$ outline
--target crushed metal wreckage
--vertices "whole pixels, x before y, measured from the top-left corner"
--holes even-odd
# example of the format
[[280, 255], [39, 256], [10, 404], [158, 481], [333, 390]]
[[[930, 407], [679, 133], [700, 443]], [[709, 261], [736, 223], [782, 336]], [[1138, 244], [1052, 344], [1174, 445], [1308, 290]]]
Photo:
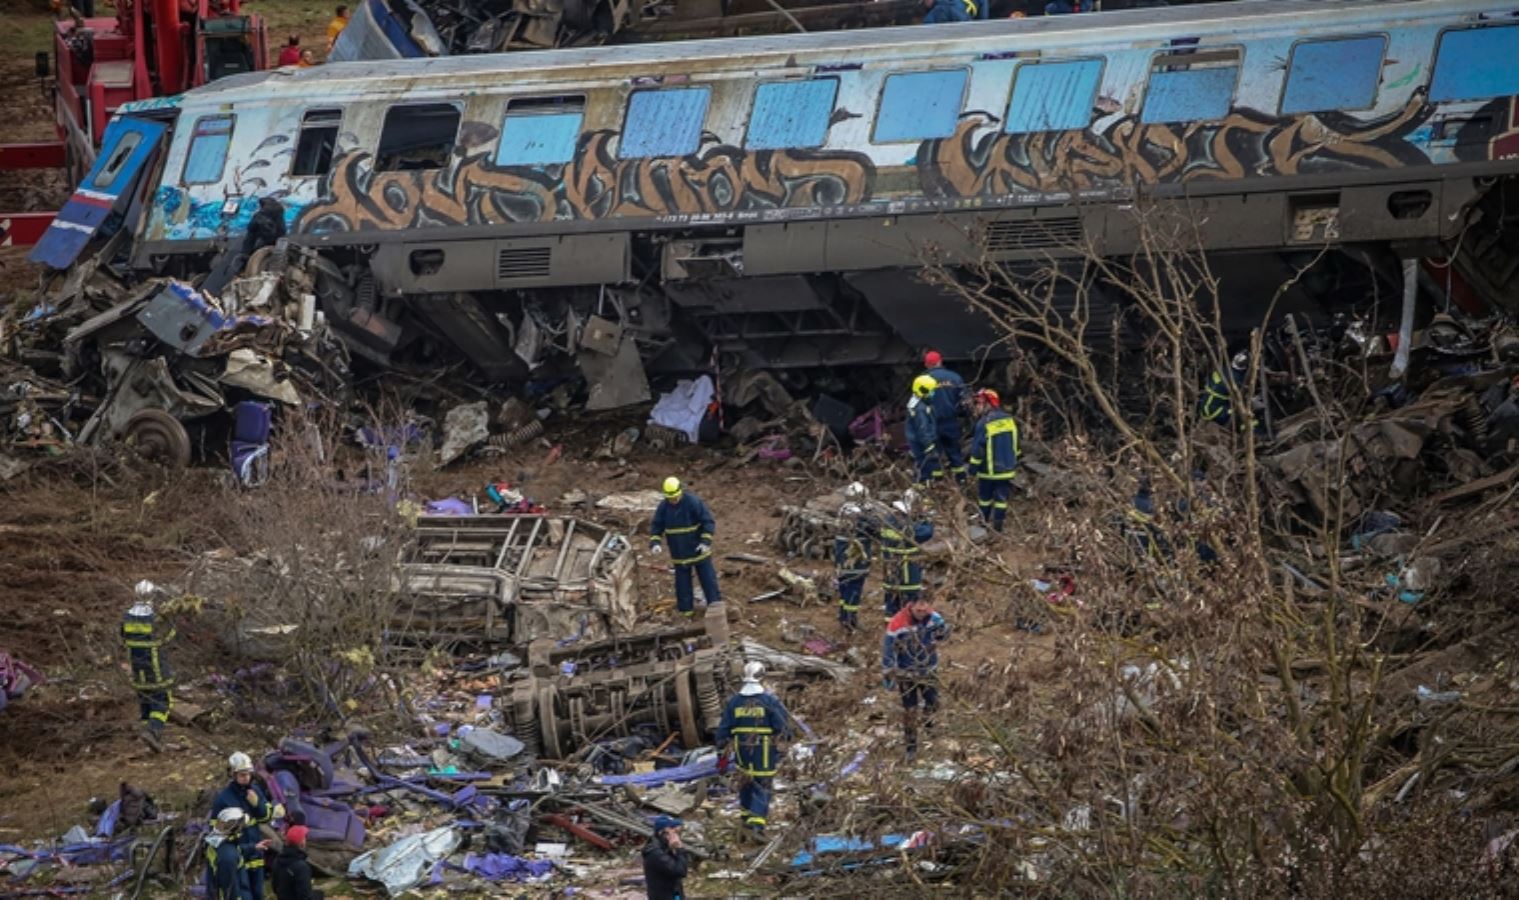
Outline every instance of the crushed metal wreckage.
[[248, 276], [231, 281], [218, 296], [176, 279], [150, 279], [128, 287], [105, 265], [106, 251], [72, 268], [59, 294], [42, 302], [16, 327], [6, 398], [11, 446], [56, 448], [124, 441], [148, 456], [172, 465], [186, 465], [197, 446], [219, 445], [243, 483], [257, 482], [264, 467], [274, 408], [344, 399], [349, 389], [349, 359], [345, 346], [332, 335], [317, 305], [310, 265], [320, 261], [295, 248], [256, 258]]
[[876, 3], [853, 0], [578, 0], [365, 0], [357, 5], [329, 55], [329, 62], [428, 57], [586, 46], [644, 40], [667, 40], [899, 25], [915, 23], [922, 13], [918, 0], [885, 0]]
[[587, 520], [537, 515], [484, 515], [476, 516], [425, 516], [418, 518], [413, 538], [404, 551], [396, 585], [402, 598], [396, 621], [397, 630], [427, 641], [524, 644], [544, 639], [568, 642], [593, 641], [634, 631], [637, 613], [634, 557], [627, 537]]

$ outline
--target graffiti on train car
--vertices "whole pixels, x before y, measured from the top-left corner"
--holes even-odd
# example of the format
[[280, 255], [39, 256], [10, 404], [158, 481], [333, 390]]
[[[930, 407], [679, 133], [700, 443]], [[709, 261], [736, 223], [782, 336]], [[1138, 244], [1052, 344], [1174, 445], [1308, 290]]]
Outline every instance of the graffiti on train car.
[[1378, 119], [1362, 121], [1338, 113], [1275, 117], [1240, 107], [1220, 121], [1179, 124], [1144, 124], [1131, 114], [1108, 120], [1100, 127], [1074, 131], [1009, 134], [1000, 131], [998, 118], [986, 112], [966, 113], [952, 137], [923, 142], [916, 161], [924, 196], [935, 199], [993, 197], [1024, 191], [1055, 193], [1212, 179], [1235, 179], [1273, 175], [1286, 176], [1361, 169], [1383, 169], [1430, 163], [1424, 153], [1406, 138], [1432, 114], [1421, 89], [1402, 108]]
[[483, 225], [561, 220], [727, 213], [772, 209], [819, 208], [858, 204], [871, 198], [876, 170], [867, 155], [848, 151], [775, 150], [751, 151], [720, 143], [709, 133], [698, 153], [676, 158], [618, 159], [613, 149], [617, 132], [596, 130], [581, 137], [574, 159], [560, 168], [497, 166], [487, 152], [475, 153], [443, 169], [376, 173], [367, 152], [348, 152], [337, 159], [324, 184], [320, 200], [304, 208], [295, 222], [296, 229], [306, 234], [472, 224]]

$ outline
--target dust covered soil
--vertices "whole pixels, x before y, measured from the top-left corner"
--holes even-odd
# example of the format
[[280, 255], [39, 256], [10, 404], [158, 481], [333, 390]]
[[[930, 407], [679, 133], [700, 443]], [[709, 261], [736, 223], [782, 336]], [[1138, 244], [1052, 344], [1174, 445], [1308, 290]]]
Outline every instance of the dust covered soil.
[[[41, 669], [49, 679], [5, 710], [0, 747], [0, 844], [57, 837], [75, 824], [89, 826], [91, 798], [114, 798], [122, 780], [146, 788], [166, 813], [187, 816], [204, 811], [204, 792], [221, 782], [223, 761], [234, 750], [262, 753], [308, 722], [284, 719], [278, 703], [236, 696], [238, 663], [213, 628], [192, 615], [178, 617], [180, 637], [169, 654], [180, 684], [175, 707], [211, 711], [191, 727], [176, 714], [162, 757], [138, 741], [137, 710], [117, 632], [138, 579], [173, 584], [197, 558], [255, 552], [237, 522], [248, 495], [228, 486], [218, 471], [201, 469], [170, 473], [120, 455], [81, 452], [46, 463], [8, 483], [0, 520], [0, 581], [6, 585], [6, 614], [0, 618], [0, 645]], [[673, 589], [666, 562], [645, 554], [646, 515], [560, 509], [559, 498], [574, 490], [591, 496], [647, 489], [675, 471], [708, 502], [718, 522], [717, 557], [743, 554], [747, 560], [722, 559], [719, 569], [734, 631], [775, 647], [800, 650], [798, 634], [832, 639], [831, 658], [863, 663], [853, 682], [832, 689], [822, 685], [792, 701], [798, 714], [828, 730], [874, 734], [877, 765], [889, 767], [901, 754], [894, 696], [879, 690], [880, 582], [872, 577], [862, 615], [862, 635], [851, 640], [838, 629], [831, 591], [831, 567], [826, 560], [788, 560], [775, 543], [783, 504], [799, 504], [836, 486], [796, 468], [770, 463], [730, 464], [731, 454], [691, 446], [660, 454], [641, 448], [622, 460], [600, 457], [598, 431], [575, 427], [569, 443], [552, 429], [539, 441], [504, 455], [416, 475], [413, 493], [419, 500], [453, 495], [483, 499], [483, 485], [503, 479], [555, 513], [587, 515], [636, 536], [641, 627], [673, 623]], [[1013, 630], [1006, 601], [977, 602], [961, 616], [958, 591], [940, 607], [960, 631], [944, 655], [947, 687], [982, 676], [988, 661], [1001, 668], [1047, 643], [1049, 637]], [[824, 586], [820, 596], [802, 605], [794, 595], [747, 602], [786, 586], [775, 576], [783, 564]], [[974, 507], [946, 490], [942, 498], [968, 515]], [[422, 737], [415, 732], [383, 735], [397, 740]]]

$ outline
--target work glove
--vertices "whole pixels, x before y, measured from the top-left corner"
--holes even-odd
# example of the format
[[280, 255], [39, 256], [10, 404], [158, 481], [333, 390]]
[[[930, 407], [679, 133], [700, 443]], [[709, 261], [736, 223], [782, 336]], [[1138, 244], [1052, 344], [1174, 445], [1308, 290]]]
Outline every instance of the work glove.
[[710, 544], [706, 543], [698, 544], [697, 551], [698, 556], [709, 553], [711, 549]]
[[273, 807], [272, 818], [274, 820], [282, 820], [285, 818], [287, 810], [282, 803], [275, 803]]
[[662, 555], [664, 551], [662, 543], [658, 542], [654, 542], [650, 544], [649, 550], [652, 555]]

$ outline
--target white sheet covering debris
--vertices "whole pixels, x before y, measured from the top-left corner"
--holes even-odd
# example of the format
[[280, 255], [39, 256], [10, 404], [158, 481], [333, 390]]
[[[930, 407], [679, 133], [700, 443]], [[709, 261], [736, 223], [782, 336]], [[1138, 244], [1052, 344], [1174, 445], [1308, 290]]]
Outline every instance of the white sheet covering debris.
[[692, 444], [697, 443], [700, 425], [715, 391], [711, 378], [705, 375], [695, 380], [683, 380], [677, 383], [676, 387], [660, 397], [650, 415], [649, 423], [684, 432]]

